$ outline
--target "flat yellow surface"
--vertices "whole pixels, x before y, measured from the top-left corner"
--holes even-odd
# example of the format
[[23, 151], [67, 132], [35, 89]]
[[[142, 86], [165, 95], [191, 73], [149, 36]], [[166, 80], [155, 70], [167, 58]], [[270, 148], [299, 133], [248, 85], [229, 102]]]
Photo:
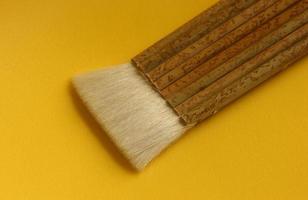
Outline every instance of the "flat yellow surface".
[[127, 62], [130, 58], [149, 45], [214, 3], [216, 1], [193, 0], [158, 0], [154, 1], [142, 0], [18, 0], [0, 0], [0, 185], [0, 200], [99, 200], [205, 199], [209, 200], [274, 199], [308, 199], [308, 64], [307, 58], [255, 90], [230, 106], [192, 131], [165, 152], [142, 173], [135, 173], [117, 151], [77, 99], [71, 87], [70, 80], [73, 75], [105, 66]]

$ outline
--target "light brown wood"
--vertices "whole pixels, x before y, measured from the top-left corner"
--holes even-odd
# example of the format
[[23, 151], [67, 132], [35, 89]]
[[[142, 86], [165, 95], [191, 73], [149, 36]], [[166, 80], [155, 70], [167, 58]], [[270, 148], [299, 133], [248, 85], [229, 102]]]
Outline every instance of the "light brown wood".
[[192, 43], [196, 41], [214, 29], [227, 20], [239, 14], [243, 9], [247, 8], [257, 2], [259, 0], [220, 0], [215, 5], [203, 12], [199, 15], [173, 32], [147, 49], [142, 52], [131, 60], [141, 71], [146, 73], [150, 71], [154, 68]]
[[[178, 76], [174, 76], [175, 74], [173, 69], [177, 68], [185, 68], [184, 64], [186, 60], [194, 56], [203, 50], [207, 53], [204, 57], [205, 60], [221, 50], [222, 50], [234, 42], [238, 40], [250, 32], [257, 27], [273, 17], [295, 2], [294, 0], [279, 1], [275, 0], [261, 0], [256, 3], [250, 7], [246, 9], [238, 15], [230, 19], [206, 35], [201, 38], [155, 68], [147, 74], [150, 80], [156, 83], [157, 87], [161, 89], [168, 85], [172, 80], [176, 80]], [[222, 38], [225, 36], [229, 39], [227, 41], [225, 38], [224, 42], [219, 42], [220, 45], [211, 45]], [[172, 79], [167, 79], [171, 77], [172, 75]], [[270, 7], [270, 9], [266, 8]], [[209, 48], [207, 47], [212, 46]]]
[[[197, 40], [179, 44], [181, 47], [164, 57], [165, 50], [157, 50], [156, 54], [140, 53], [145, 56], [133, 58], [134, 62], [145, 77], [149, 79], [153, 86], [186, 123], [191, 125], [200, 122], [224, 106], [224, 102], [216, 101], [219, 103], [206, 103], [210, 98], [218, 94], [238, 80], [240, 80], [252, 71], [262, 68], [269, 61], [272, 70], [286, 65], [292, 61], [288, 60], [277, 61], [276, 57], [279, 58], [288, 52], [296, 58], [301, 52], [297, 54], [299, 45], [297, 42], [308, 36], [308, 0], [260, 0], [242, 9], [237, 9], [237, 15], [226, 14], [227, 18], [216, 27], [205, 26], [207, 31], [203, 36], [198, 35], [198, 39], [193, 36]], [[168, 47], [173, 45], [171, 40], [164, 47], [169, 51]], [[241, 5], [248, 5], [246, 1], [237, 1]], [[191, 33], [196, 33], [196, 27], [191, 27]], [[245, 94], [245, 88], [242, 89], [236, 93]], [[213, 20], [218, 20], [219, 16], [215, 16]], [[267, 80], [267, 78], [260, 77], [260, 80]], [[208, 13], [216, 15], [213, 10]], [[187, 34], [185, 40], [192, 36]], [[160, 56], [159, 60], [154, 56]], [[139, 59], [140, 63], [136, 63]]]
[[[220, 77], [226, 74], [239, 66], [255, 56], [264, 50], [282, 39], [300, 27], [308, 21], [308, 9], [306, 12], [294, 18], [276, 30], [267, 35], [258, 41], [257, 41], [260, 37], [259, 31], [254, 32], [246, 38], [245, 38], [237, 44], [229, 49], [223, 52], [212, 60], [202, 65], [195, 71], [193, 71], [193, 74], [189, 73], [183, 78], [179, 79], [180, 83], [184, 82], [186, 84], [180, 88], [181, 85], [176, 82], [175, 89], [172, 94], [169, 91], [170, 96], [166, 95], [165, 98], [169, 101], [172, 106], [176, 106], [200, 91], [201, 90], [217, 80]], [[264, 30], [268, 31], [275, 27], [278, 23], [274, 25], [270, 23], [266, 26], [266, 29], [260, 29], [262, 35]], [[162, 90], [163, 95], [166, 93], [163, 93], [166, 90]], [[187, 80], [192, 77], [195, 79]], [[242, 51], [238, 54], [235, 54], [239, 51]], [[199, 76], [195, 76], [196, 73]]]
[[[173, 104], [172, 96], [178, 92], [185, 93], [181, 91], [201, 78], [205, 76], [213, 70], [231, 59], [235, 62], [235, 64], [243, 62], [248, 59], [254, 56], [263, 49], [268, 47], [274, 43], [278, 41], [301, 26], [308, 21], [308, 10], [306, 12], [294, 18], [290, 21], [284, 24], [285, 20], [273, 20], [258, 29], [238, 42], [227, 49], [223, 51], [208, 61], [202, 64], [192, 71], [188, 73], [160, 92], [162, 95]], [[194, 89], [195, 92], [198, 92], [198, 87], [205, 87], [201, 84], [200, 86], [193, 85], [190, 89]], [[216, 80], [214, 76], [209, 82]], [[188, 94], [185, 98], [188, 98], [192, 95]]]
[[308, 37], [308, 23], [278, 42], [269, 48], [257, 55], [252, 59], [238, 67], [234, 70], [218, 80], [213, 83], [201, 91], [196, 94], [191, 98], [176, 107], [177, 113], [188, 113], [199, 105], [204, 102], [211, 97], [219, 92], [223, 89], [231, 84], [239, 78], [250, 72], [266, 62], [281, 52], [289, 48], [296, 43], [304, 38]]
[[288, 67], [295, 62], [308, 54], [308, 36], [305, 39], [297, 43], [297, 44], [281, 53], [272, 59], [251, 72], [244, 76], [239, 78], [239, 79], [209, 98], [208, 100], [204, 101], [199, 105], [182, 116], [188, 124], [195, 124], [202, 121], [218, 112], [222, 108], [231, 103], [249, 91], [262, 83], [281, 71]]
[[[269, 8], [259, 14], [231, 32], [227, 34], [222, 38], [208, 47], [205, 42], [203, 46], [203, 40], [206, 40], [206, 37], [202, 38], [187, 48], [189, 49], [193, 49], [193, 51], [188, 51], [186, 49], [178, 53], [177, 55], [163, 63], [162, 65], [166, 65], [172, 67], [173, 69], [167, 73], [166, 73], [157, 80], [153, 81], [157, 88], [163, 89], [170, 85], [177, 80], [189, 72], [193, 70], [203, 63], [210, 59], [222, 50], [227, 48], [253, 31], [260, 26], [267, 22], [290, 6], [294, 4], [295, 0], [283, 0], [278, 2]], [[273, 27], [285, 22], [298, 13], [303, 11], [305, 6], [304, 2], [301, 2], [284, 13], [280, 17], [278, 22], [271, 22], [274, 23]], [[204, 49], [195, 54], [200, 47], [201, 46], [205, 47]], [[217, 34], [214, 29], [209, 35], [213, 34]], [[246, 10], [249, 10], [258, 4], [256, 4]], [[236, 22], [236, 18], [229, 20]], [[222, 25], [223, 30], [227, 25]], [[241, 13], [238, 17], [239, 17], [243, 14]], [[160, 67], [154, 68], [156, 69], [161, 68]], [[219, 31], [219, 28], [215, 29]], [[173, 61], [177, 59], [177, 62]], [[150, 72], [149, 75], [150, 76], [152, 72]], [[192, 52], [192, 56], [190, 53]]]

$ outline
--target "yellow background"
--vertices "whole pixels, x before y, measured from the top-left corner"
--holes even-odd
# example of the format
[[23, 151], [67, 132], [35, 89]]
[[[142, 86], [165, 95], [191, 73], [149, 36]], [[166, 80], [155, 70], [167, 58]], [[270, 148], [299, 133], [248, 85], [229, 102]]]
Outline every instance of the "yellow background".
[[80, 103], [71, 87], [70, 80], [73, 75], [104, 66], [126, 62], [137, 53], [217, 1], [192, 0], [128, 0], [0, 0], [0, 166], [0, 200], [81, 199], [86, 200], [191, 199], [223, 200], [242, 199], [308, 199], [308, 62], [307, 58], [244, 97], [227, 108], [192, 131], [165, 152], [141, 173], [135, 173], [102, 132]]

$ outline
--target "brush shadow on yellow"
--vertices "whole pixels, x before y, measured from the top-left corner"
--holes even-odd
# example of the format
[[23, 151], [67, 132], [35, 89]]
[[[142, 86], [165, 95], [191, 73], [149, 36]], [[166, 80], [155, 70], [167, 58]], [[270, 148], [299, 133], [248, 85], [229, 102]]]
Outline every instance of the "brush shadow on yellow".
[[105, 131], [99, 125], [91, 114], [87, 109], [80, 98], [79, 97], [72, 84], [71, 82], [69, 85], [69, 92], [71, 96], [72, 102], [78, 113], [86, 124], [90, 130], [99, 141], [107, 152], [112, 155], [112, 159], [129, 172], [132, 173], [137, 173], [137, 172], [131, 165], [128, 161], [119, 151], [109, 138]]

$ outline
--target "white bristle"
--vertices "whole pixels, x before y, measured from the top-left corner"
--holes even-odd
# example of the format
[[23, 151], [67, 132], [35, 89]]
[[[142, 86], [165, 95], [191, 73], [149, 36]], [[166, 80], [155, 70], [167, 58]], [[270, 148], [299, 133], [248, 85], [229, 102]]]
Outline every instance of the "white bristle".
[[80, 96], [92, 114], [114, 142], [133, 165], [136, 169], [141, 170], [156, 156], [171, 143], [181, 136], [188, 128], [183, 125], [178, 117], [165, 101], [149, 84], [131, 64], [124, 64], [112, 68], [99, 70], [88, 74], [79, 76], [74, 79], [74, 85]]

